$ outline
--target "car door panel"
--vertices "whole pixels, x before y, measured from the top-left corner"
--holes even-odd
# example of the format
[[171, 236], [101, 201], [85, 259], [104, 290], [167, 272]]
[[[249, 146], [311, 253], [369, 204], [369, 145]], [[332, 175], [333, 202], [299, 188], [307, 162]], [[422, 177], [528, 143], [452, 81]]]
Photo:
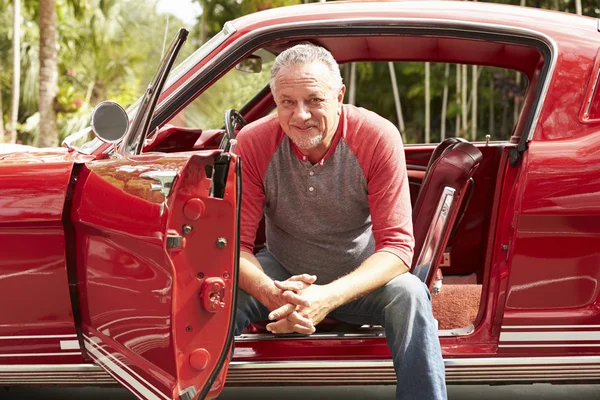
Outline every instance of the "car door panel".
[[[218, 151], [192, 153], [145, 155], [91, 162], [83, 166], [78, 178], [72, 217], [76, 233], [78, 280], [83, 338], [87, 355], [140, 398], [177, 399], [195, 398], [216, 379], [215, 369], [225, 373], [227, 368], [220, 368], [221, 354], [229, 351], [229, 332], [233, 311], [235, 266], [237, 257], [237, 211], [238, 205], [237, 168], [230, 167], [223, 199], [211, 197], [212, 176], [211, 171]], [[233, 157], [231, 163], [237, 166], [237, 158]]]
[[[483, 272], [483, 263], [485, 259], [487, 238], [489, 227], [489, 221], [485, 216], [490, 214], [493, 206], [496, 185], [495, 181], [502, 153], [507, 147], [514, 146], [508, 143], [496, 143], [492, 144], [480, 143], [474, 143], [475, 147], [482, 152], [483, 158], [474, 176], [474, 188], [463, 220], [457, 219], [456, 231], [449, 239], [447, 250], [449, 255], [450, 265], [443, 268], [443, 273], [462, 275], [477, 273], [477, 279], [481, 280]], [[436, 145], [407, 145], [405, 151], [409, 184], [413, 206], [419, 191], [429, 159]]]

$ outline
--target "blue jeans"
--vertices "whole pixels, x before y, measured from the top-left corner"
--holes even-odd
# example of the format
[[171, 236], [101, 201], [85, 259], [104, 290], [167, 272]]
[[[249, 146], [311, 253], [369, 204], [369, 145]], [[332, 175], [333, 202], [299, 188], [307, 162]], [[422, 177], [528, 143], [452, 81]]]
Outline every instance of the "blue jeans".
[[[381, 325], [385, 328], [387, 342], [393, 357], [393, 362], [397, 378], [396, 400], [443, 400], [447, 398], [445, 380], [445, 370], [435, 321], [432, 313], [430, 293], [424, 283], [412, 274], [406, 273], [393, 279], [384, 286], [365, 296], [336, 309], [329, 316], [346, 323], [355, 324]], [[267, 321], [269, 310], [250, 295], [239, 288], [236, 318], [236, 335], [240, 334], [252, 321]], [[256, 256], [264, 271], [271, 278], [282, 281], [292, 276], [264, 249]]]

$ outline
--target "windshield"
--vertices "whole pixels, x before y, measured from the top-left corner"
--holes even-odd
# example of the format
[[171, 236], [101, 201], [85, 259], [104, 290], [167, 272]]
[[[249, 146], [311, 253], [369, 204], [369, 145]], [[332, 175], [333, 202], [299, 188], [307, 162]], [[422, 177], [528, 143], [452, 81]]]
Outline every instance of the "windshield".
[[140, 154], [146, 134], [149, 128], [151, 116], [154, 110], [160, 94], [164, 86], [169, 72], [180, 50], [188, 35], [188, 31], [182, 28], [174, 39], [167, 53], [158, 69], [155, 77], [148, 87], [139, 107], [138, 112], [133, 120], [129, 130], [120, 149], [122, 154]]
[[[182, 62], [176, 67], [171, 70], [164, 86], [166, 89], [183, 77], [192, 67], [196, 65], [234, 33], [236, 29], [227, 21], [221, 31], [214, 36]], [[104, 143], [99, 138], [94, 139], [82, 145], [77, 151], [86, 154], [92, 154], [98, 150]], [[143, 98], [141, 97], [125, 110], [132, 121], [136, 116]], [[90, 126], [83, 130], [70, 135], [66, 140], [73, 136], [84, 134], [90, 131]], [[111, 152], [113, 148], [111, 145]]]

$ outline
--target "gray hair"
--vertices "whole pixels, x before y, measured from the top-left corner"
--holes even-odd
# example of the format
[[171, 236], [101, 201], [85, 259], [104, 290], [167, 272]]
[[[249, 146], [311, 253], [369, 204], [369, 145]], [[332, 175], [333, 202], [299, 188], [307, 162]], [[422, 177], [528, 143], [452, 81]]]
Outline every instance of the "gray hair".
[[339, 66], [329, 51], [322, 47], [311, 44], [298, 44], [284, 51], [277, 56], [271, 69], [270, 82], [271, 91], [274, 93], [275, 89], [275, 78], [282, 68], [293, 65], [317, 63], [321, 63], [327, 67], [331, 74], [332, 80], [329, 84], [334, 91], [340, 89], [343, 84]]

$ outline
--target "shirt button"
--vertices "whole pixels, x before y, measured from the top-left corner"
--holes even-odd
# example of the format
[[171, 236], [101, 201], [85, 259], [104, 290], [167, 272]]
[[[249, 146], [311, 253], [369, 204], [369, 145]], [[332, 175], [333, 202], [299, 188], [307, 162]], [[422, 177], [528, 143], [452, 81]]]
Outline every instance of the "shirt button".
[[314, 174], [314, 171], [310, 171], [309, 174], [311, 176], [315, 175]]
[[315, 191], [314, 190], [314, 187], [310, 187], [307, 189], [311, 192]]

